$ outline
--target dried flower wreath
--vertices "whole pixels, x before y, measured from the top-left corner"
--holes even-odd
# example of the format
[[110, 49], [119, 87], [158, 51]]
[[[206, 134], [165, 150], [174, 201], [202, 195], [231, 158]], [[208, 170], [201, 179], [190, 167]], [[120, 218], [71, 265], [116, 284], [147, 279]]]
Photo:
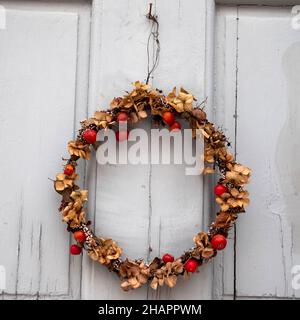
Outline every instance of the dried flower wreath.
[[[91, 258], [106, 266], [110, 271], [114, 271], [121, 279], [121, 286], [123, 290], [135, 289], [150, 281], [153, 289], [165, 285], [171, 288], [175, 286], [179, 275], [187, 276], [196, 271], [201, 264], [208, 261], [217, 254], [217, 250], [223, 250], [227, 243], [228, 232], [237, 218], [238, 213], [245, 212], [245, 206], [249, 203], [248, 192], [244, 190], [244, 185], [248, 183], [251, 171], [235, 161], [233, 156], [227, 149], [228, 142], [223, 132], [217, 130], [213, 124], [207, 121], [206, 114], [201, 107], [192, 107], [196, 97], [181, 88], [178, 94], [175, 88], [167, 97], [159, 90], [153, 90], [149, 85], [136, 81], [134, 85], [134, 89], [124, 96], [112, 99], [110, 111], [96, 111], [93, 117], [81, 122], [81, 128], [78, 133], [77, 139], [68, 143], [69, 159], [65, 159], [64, 172], [57, 175], [54, 184], [55, 190], [63, 196], [59, 210], [64, 220], [68, 225], [68, 231], [72, 232], [77, 243], [71, 246], [70, 253], [76, 255], [81, 253], [83, 248]], [[215, 220], [209, 227], [208, 232], [201, 232], [194, 237], [194, 247], [175, 260], [171, 254], [166, 254], [161, 258], [156, 257], [149, 265], [142, 260], [121, 259], [122, 250], [113, 239], [98, 238], [92, 231], [90, 227], [90, 222], [86, 220], [84, 205], [87, 201], [88, 190], [80, 190], [75, 181], [79, 176], [74, 172], [79, 158], [90, 159], [90, 145], [95, 146], [97, 132], [102, 129], [110, 128], [119, 122], [126, 121], [133, 123], [148, 117], [149, 112], [153, 116], [153, 120], [157, 123], [163, 123], [169, 126], [170, 130], [180, 130], [180, 123], [175, 120], [177, 116], [187, 120], [195, 135], [197, 128], [203, 133], [205, 147], [204, 154], [205, 165], [204, 173], [213, 173], [217, 165], [221, 176], [214, 190], [216, 201], [220, 206], [220, 211], [217, 215]], [[118, 131], [115, 138], [120, 141], [128, 138], [128, 131], [124, 132]]]

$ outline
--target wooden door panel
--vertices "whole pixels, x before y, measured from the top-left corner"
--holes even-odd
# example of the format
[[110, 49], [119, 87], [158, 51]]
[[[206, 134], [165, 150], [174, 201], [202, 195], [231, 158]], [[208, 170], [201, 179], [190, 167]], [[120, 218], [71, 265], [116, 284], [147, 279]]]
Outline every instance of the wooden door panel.
[[[80, 295], [80, 261], [69, 257], [69, 237], [58, 213], [59, 196], [54, 194], [52, 183], [49, 179], [62, 169], [60, 161], [61, 157], [67, 155], [66, 142], [73, 137], [74, 128], [79, 126], [73, 122], [84, 117], [87, 94], [87, 81], [89, 37], [88, 24], [85, 23], [89, 7], [84, 5], [79, 11], [76, 3], [56, 2], [14, 1], [4, 1], [0, 4], [6, 9], [6, 29], [0, 30], [0, 68], [1, 72], [0, 83], [1, 92], [0, 141], [1, 149], [6, 150], [0, 160], [1, 183], [0, 188], [2, 194], [0, 202], [0, 231], [1, 235], [0, 252], [6, 252], [0, 256], [0, 264], [6, 267], [7, 280], [4, 298], [28, 299], [76, 296]], [[77, 49], [85, 46], [87, 51]], [[78, 108], [79, 103], [84, 104]]]
[[[258, 8], [240, 7], [238, 8], [221, 8], [218, 12], [217, 42], [219, 46], [217, 69], [218, 88], [216, 92], [217, 108], [219, 112], [219, 120], [228, 119], [232, 136], [236, 136], [236, 145], [237, 159], [243, 163], [247, 163], [253, 170], [253, 177], [249, 189], [252, 201], [246, 215], [241, 216], [237, 228], [237, 294], [242, 297], [285, 297], [294, 295], [291, 285], [291, 267], [296, 264], [297, 246], [297, 236], [292, 237], [291, 225], [297, 228], [298, 222], [295, 210], [299, 202], [295, 180], [298, 175], [299, 167], [293, 160], [297, 155], [297, 126], [291, 125], [299, 119], [295, 106], [299, 101], [299, 94], [295, 86], [298, 81], [297, 71], [299, 64], [296, 57], [299, 56], [299, 32], [291, 28], [291, 8]], [[224, 295], [231, 295], [233, 289], [232, 252], [225, 252], [224, 257]]]
[[[202, 176], [185, 176], [182, 166], [171, 166], [157, 165], [139, 166], [135, 165], [121, 166], [106, 165], [89, 170], [89, 188], [96, 205], [90, 204], [90, 213], [96, 223], [97, 234], [114, 238], [124, 248], [125, 254], [131, 257], [151, 259], [166, 252], [178, 255], [193, 245], [192, 237], [205, 227], [209, 218], [209, 204], [203, 202], [204, 192]], [[90, 107], [90, 114], [99, 106], [99, 101], [103, 107], [107, 106], [113, 97], [120, 95], [129, 88], [132, 81], [146, 79], [147, 65], [146, 47], [150, 26], [145, 17], [148, 7], [144, 2], [133, 0], [120, 2], [103, 1], [102, 5], [95, 6], [95, 17], [99, 16], [93, 34], [101, 34], [101, 40], [96, 40], [92, 55], [92, 77], [94, 81]], [[162, 89], [166, 92], [182, 85], [196, 94], [201, 102], [209, 90], [210, 82], [205, 80], [206, 64], [210, 65], [210, 57], [206, 57], [206, 29], [208, 10], [206, 3], [193, 0], [182, 1], [163, 1], [155, 4], [161, 22], [160, 37], [162, 47], [159, 66], [154, 75], [153, 86]], [[203, 267], [200, 275], [194, 276], [192, 281], [181, 283], [174, 289], [160, 288], [155, 293], [152, 289], [142, 288], [135, 291], [124, 293], [120, 290], [119, 281], [114, 274], [109, 274], [103, 267], [84, 259], [83, 298], [104, 299], [164, 299], [179, 299], [211, 297], [211, 265]], [[145, 121], [141, 126], [149, 131], [151, 122]], [[97, 179], [93, 179], [97, 169]], [[190, 42], [192, 35], [195, 40]]]
[[7, 241], [1, 241], [1, 252], [7, 252], [1, 259], [1, 264], [5, 265], [8, 271], [7, 293], [32, 294], [38, 292], [42, 294], [53, 292], [60, 294], [68, 294], [68, 275], [69, 265], [67, 236], [59, 219], [52, 219], [57, 209], [58, 197], [53, 194], [51, 184], [48, 179], [59, 166], [56, 159], [60, 157], [59, 148], [65, 150], [65, 141], [73, 130], [75, 85], [77, 34], [77, 15], [68, 13], [57, 14], [12, 10], [7, 12], [7, 23], [6, 30], [2, 30], [0, 35], [1, 103], [1, 148], [6, 151], [1, 158], [0, 168], [2, 177], [1, 192], [6, 197], [1, 197], [1, 233]]

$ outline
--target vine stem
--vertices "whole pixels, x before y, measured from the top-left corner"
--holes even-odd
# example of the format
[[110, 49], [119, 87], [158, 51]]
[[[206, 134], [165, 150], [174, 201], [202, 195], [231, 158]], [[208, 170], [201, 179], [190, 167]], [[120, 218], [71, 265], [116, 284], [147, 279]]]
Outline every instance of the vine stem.
[[[148, 84], [151, 76], [157, 67], [159, 63], [160, 46], [159, 35], [159, 24], [157, 15], [153, 15], [152, 13], [152, 9], [153, 5], [151, 2], [149, 5], [149, 11], [146, 17], [152, 23], [147, 43], [147, 71], [146, 84]], [[153, 59], [152, 67], [150, 67], [150, 48], [151, 40], [153, 40], [153, 46], [154, 46], [153, 50], [155, 53]]]

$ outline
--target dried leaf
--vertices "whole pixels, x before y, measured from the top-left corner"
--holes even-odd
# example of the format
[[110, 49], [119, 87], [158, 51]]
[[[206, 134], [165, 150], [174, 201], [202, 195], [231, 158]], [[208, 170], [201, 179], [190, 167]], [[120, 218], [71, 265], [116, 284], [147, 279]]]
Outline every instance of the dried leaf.
[[78, 141], [70, 141], [68, 144], [68, 150], [71, 155], [75, 155], [82, 158], [89, 160], [90, 158], [90, 152], [89, 145], [87, 144], [83, 144], [82, 142]]
[[141, 111], [139, 111], [138, 114], [139, 118], [143, 119], [147, 118], [147, 112], [143, 110]]
[[177, 280], [177, 276], [176, 275], [172, 275], [168, 277], [165, 280], [166, 285], [171, 288], [173, 288], [176, 284]]

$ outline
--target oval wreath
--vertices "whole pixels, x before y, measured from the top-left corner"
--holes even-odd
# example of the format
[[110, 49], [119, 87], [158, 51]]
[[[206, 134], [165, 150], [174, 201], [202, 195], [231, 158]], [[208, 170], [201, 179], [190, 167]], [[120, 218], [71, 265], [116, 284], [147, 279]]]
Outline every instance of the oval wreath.
[[[225, 135], [206, 119], [206, 114], [200, 106], [193, 107], [195, 97], [182, 88], [177, 94], [176, 88], [166, 97], [161, 90], [153, 90], [149, 85], [136, 81], [134, 85], [134, 89], [122, 97], [114, 98], [110, 105], [110, 109], [106, 111], [96, 111], [93, 117], [81, 122], [81, 127], [75, 140], [68, 143], [69, 159], [65, 159], [64, 172], [57, 175], [54, 184], [55, 190], [63, 196], [59, 210], [68, 226], [67, 230], [72, 233], [77, 243], [70, 246], [70, 253], [75, 255], [81, 253], [84, 248], [90, 257], [118, 275], [121, 279], [121, 286], [123, 290], [135, 289], [150, 281], [153, 289], [165, 285], [171, 288], [175, 286], [179, 275], [187, 277], [189, 273], [195, 272], [201, 264], [208, 261], [216, 255], [218, 250], [224, 249], [227, 243], [228, 232], [236, 220], [239, 213], [244, 212], [249, 202], [249, 195], [243, 186], [249, 182], [251, 170], [235, 161], [234, 157], [227, 149], [228, 141]], [[170, 130], [180, 130], [180, 124], [175, 120], [177, 116], [187, 120], [195, 137], [197, 128], [202, 132], [204, 139], [204, 158], [205, 164], [204, 173], [215, 173], [215, 166], [219, 168], [220, 179], [214, 189], [216, 200], [220, 207], [214, 222], [209, 227], [207, 232], [201, 232], [194, 237], [194, 247], [188, 250], [176, 259], [168, 253], [161, 258], [157, 257], [149, 264], [141, 260], [121, 259], [122, 250], [114, 240], [97, 237], [90, 228], [91, 222], [87, 221], [84, 206], [87, 201], [88, 190], [81, 190], [75, 183], [78, 176], [75, 171], [78, 158], [90, 159], [90, 145], [96, 146], [96, 137], [99, 130], [114, 127], [118, 122], [125, 121], [132, 123], [148, 117], [149, 112], [153, 117], [154, 122], [170, 126]], [[117, 140], [127, 139], [128, 131], [124, 132], [116, 132]]]

